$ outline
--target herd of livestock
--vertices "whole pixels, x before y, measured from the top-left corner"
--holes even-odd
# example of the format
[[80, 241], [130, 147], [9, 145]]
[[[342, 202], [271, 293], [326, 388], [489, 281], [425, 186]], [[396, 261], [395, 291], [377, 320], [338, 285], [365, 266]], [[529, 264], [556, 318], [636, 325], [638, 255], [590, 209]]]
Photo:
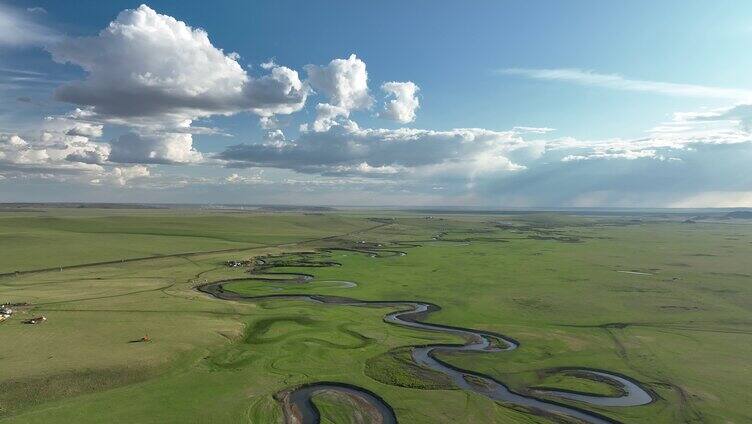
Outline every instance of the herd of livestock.
[[[14, 304], [0, 304], [0, 323], [9, 319], [13, 316], [15, 312], [12, 306], [17, 306]], [[38, 324], [47, 320], [46, 316], [39, 316], [35, 317], [22, 321], [26, 324]], [[19, 304], [22, 305], [27, 305], [25, 304]]]

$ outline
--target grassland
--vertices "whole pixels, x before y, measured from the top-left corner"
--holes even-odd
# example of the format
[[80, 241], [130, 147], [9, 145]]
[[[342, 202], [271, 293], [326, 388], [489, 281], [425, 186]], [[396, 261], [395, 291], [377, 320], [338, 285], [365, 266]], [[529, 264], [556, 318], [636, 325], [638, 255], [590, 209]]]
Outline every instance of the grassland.
[[[9, 212], [0, 214], [0, 273], [12, 273], [0, 278], [0, 301], [31, 303], [0, 326], [0, 421], [9, 423], [86, 422], [282, 422], [282, 413], [273, 395], [283, 389], [314, 381], [335, 381], [361, 386], [379, 395], [392, 406], [401, 422], [550, 422], [453, 387], [439, 376], [411, 367], [403, 346], [459, 341], [443, 334], [422, 332], [384, 324], [381, 317], [392, 309], [325, 305], [285, 299], [234, 303], [211, 298], [193, 289], [201, 283], [237, 278], [226, 288], [248, 295], [314, 293], [370, 300], [421, 300], [441, 305], [442, 310], [429, 316], [433, 322], [497, 332], [518, 339], [521, 348], [507, 353], [454, 355], [440, 358], [456, 366], [488, 374], [523, 392], [539, 386], [609, 395], [614, 391], [609, 385], [553, 371], [563, 368], [581, 367], [612, 370], [639, 380], [661, 397], [657, 402], [639, 407], [611, 408], [575, 405], [629, 423], [742, 423], [752, 421], [747, 398], [751, 389], [752, 311], [752, 225], [741, 221], [718, 221], [687, 224], [673, 217], [587, 217], [564, 215], [437, 215], [432, 218], [406, 213], [327, 213], [323, 214], [51, 209], [38, 212]], [[315, 275], [313, 283], [297, 284], [252, 279], [244, 269], [223, 266], [226, 260], [259, 258], [298, 252], [309, 254], [284, 256], [290, 265], [273, 270]], [[353, 406], [333, 394], [316, 397], [325, 422], [349, 422]], [[317, 250], [358, 246], [361, 240], [408, 253], [381, 257], [345, 250]], [[338, 262], [338, 267], [296, 267], [299, 259]], [[23, 318], [45, 314], [49, 321], [38, 325], [22, 325]], [[147, 334], [151, 342], [134, 342]]]

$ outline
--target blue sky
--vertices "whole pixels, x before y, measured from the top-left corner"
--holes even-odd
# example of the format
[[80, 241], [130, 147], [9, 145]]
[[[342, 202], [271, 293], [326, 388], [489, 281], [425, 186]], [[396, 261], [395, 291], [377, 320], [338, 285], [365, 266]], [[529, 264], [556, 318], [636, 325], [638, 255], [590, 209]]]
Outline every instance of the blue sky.
[[752, 4], [745, 1], [638, 1], [608, 2], [596, 1], [356, 2], [352, 1], [204, 2], [59, 1], [2, 1], [0, 9], [0, 65], [0, 199], [7, 201], [129, 201], [404, 205], [535, 206], [752, 206], [749, 133], [752, 96], [752, 60], [744, 53], [752, 36]]

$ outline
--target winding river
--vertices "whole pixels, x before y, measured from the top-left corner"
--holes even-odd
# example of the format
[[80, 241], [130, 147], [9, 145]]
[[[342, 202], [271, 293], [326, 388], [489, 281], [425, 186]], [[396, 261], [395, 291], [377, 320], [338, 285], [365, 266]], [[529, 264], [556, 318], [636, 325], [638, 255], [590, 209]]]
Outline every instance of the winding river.
[[[238, 279], [215, 282], [199, 286], [198, 290], [219, 299], [234, 301], [254, 301], [278, 299], [294, 299], [329, 304], [363, 307], [387, 307], [397, 309], [383, 316], [386, 323], [425, 331], [440, 332], [457, 336], [464, 340], [464, 344], [435, 344], [412, 346], [412, 359], [418, 365], [446, 375], [460, 389], [478, 394], [512, 407], [552, 419], [565, 417], [583, 422], [597, 424], [617, 423], [613, 419], [585, 409], [563, 404], [557, 400], [569, 400], [597, 406], [620, 407], [644, 405], [654, 401], [654, 396], [636, 381], [628, 377], [602, 370], [571, 368], [566, 370], [587, 378], [605, 382], [618, 389], [620, 396], [608, 396], [558, 390], [538, 389], [530, 390], [531, 394], [524, 394], [513, 391], [502, 382], [490, 376], [456, 367], [439, 359], [438, 354], [448, 354], [460, 352], [477, 352], [486, 353], [510, 351], [519, 347], [519, 342], [500, 334], [425, 322], [428, 315], [441, 309], [438, 305], [419, 301], [367, 301], [345, 297], [313, 294], [286, 294], [247, 296], [224, 289], [224, 284]], [[283, 404], [287, 423], [307, 424], [319, 422], [319, 414], [311, 399], [316, 393], [331, 392], [347, 397], [369, 413], [369, 422], [389, 424], [398, 422], [396, 416], [390, 406], [375, 394], [359, 387], [338, 383], [318, 382], [283, 391], [278, 397]], [[312, 275], [278, 272], [277, 276], [286, 275], [291, 277], [288, 281], [297, 283], [313, 281]], [[287, 263], [279, 266], [330, 266], [332, 262], [302, 262], [291, 265]], [[265, 264], [267, 268], [273, 268], [275, 264]], [[286, 280], [274, 278], [275, 283]], [[251, 275], [247, 279], [258, 279]]]
[[277, 394], [276, 398], [282, 403], [286, 422], [298, 424], [320, 423], [320, 415], [312, 400], [315, 395], [323, 393], [334, 393], [344, 396], [356, 405], [363, 412], [369, 423], [380, 424], [388, 424], [397, 423], [396, 415], [393, 410], [385, 401], [375, 394], [360, 387], [339, 383], [320, 382], [301, 386], [290, 390], [286, 390]]

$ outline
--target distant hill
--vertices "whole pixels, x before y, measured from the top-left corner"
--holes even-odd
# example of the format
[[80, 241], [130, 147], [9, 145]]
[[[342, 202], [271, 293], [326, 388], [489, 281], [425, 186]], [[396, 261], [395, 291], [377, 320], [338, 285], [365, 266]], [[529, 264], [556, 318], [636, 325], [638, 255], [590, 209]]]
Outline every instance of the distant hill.
[[745, 210], [743, 211], [733, 211], [728, 213], [724, 216], [725, 218], [734, 219], [752, 219], [752, 211]]
[[257, 211], [274, 212], [326, 212], [335, 211], [336, 209], [330, 207], [316, 206], [303, 206], [281, 205], [264, 205], [266, 206], [261, 206], [256, 209]]
[[107, 203], [59, 202], [52, 202], [50, 203], [0, 203], [0, 210], [9, 211], [21, 210], [31, 208], [41, 208], [45, 209], [54, 208], [76, 208], [80, 209], [84, 208], [101, 209], [164, 209], [168, 207], [162, 205], [148, 204]]

